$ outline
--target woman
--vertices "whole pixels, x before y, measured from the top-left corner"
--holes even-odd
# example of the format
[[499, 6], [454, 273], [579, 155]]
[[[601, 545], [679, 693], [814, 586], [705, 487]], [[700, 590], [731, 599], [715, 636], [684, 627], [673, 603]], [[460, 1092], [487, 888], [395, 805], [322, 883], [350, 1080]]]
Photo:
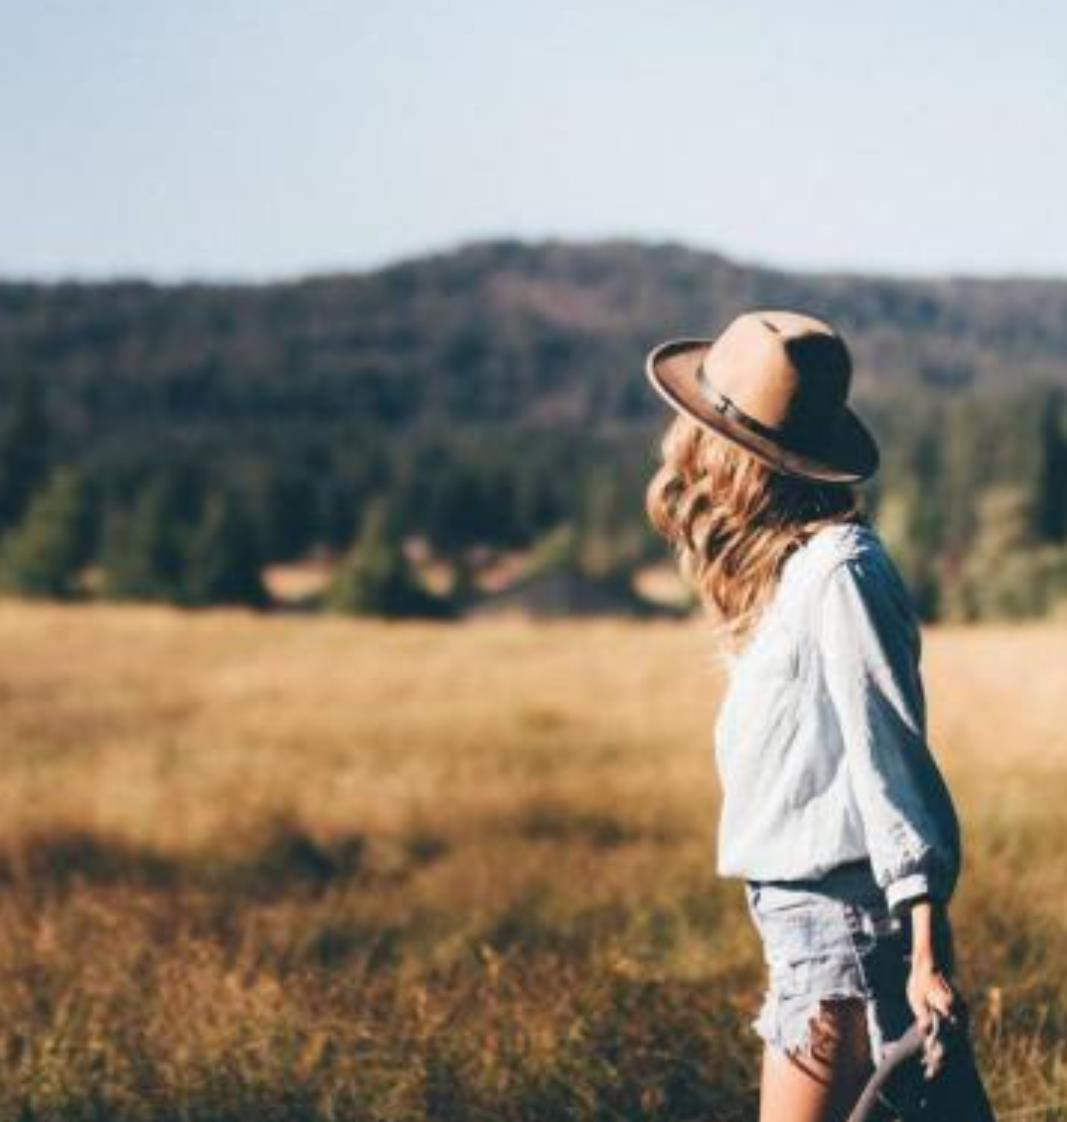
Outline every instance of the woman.
[[[651, 351], [645, 368], [653, 385], [677, 413], [661, 444], [663, 462], [648, 487], [647, 510], [654, 527], [667, 539], [716, 624], [730, 678], [715, 728], [715, 751], [723, 792], [718, 851], [718, 873], [744, 879], [749, 910], [762, 940], [770, 981], [755, 1028], [765, 1041], [761, 1087], [761, 1122], [822, 1122], [845, 1118], [885, 1049], [916, 1021], [927, 1031], [937, 1015], [961, 1025], [967, 1012], [952, 983], [952, 939], [946, 910], [960, 869], [960, 833], [954, 805], [926, 741], [919, 632], [907, 591], [851, 486], [873, 475], [880, 459], [875, 440], [846, 402], [851, 378], [850, 354], [840, 335], [824, 321], [796, 311], [759, 310], [740, 315], [717, 338], [669, 340]], [[927, 1049], [926, 1075], [938, 1069], [936, 1048]]]

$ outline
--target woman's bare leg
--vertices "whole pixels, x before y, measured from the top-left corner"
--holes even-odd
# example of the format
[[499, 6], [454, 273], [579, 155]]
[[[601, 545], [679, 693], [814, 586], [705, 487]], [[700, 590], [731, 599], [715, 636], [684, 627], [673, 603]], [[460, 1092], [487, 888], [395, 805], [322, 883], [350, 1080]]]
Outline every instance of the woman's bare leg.
[[804, 1053], [789, 1057], [769, 1047], [764, 1052], [761, 1087], [760, 1122], [845, 1122], [872, 1071], [865, 1007], [861, 999], [848, 998], [822, 1002], [813, 1026], [811, 1055]]

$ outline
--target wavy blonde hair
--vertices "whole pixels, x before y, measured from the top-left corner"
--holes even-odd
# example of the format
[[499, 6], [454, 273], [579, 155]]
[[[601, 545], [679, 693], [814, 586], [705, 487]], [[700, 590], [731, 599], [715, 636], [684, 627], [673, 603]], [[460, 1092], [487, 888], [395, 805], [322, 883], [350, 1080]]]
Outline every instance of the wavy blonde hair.
[[854, 522], [869, 523], [858, 494], [851, 485], [821, 483], [777, 472], [731, 440], [721, 437], [680, 413], [671, 422], [659, 445], [662, 462], [648, 484], [645, 499], [646, 513], [654, 529], [668, 542], [688, 583], [694, 587], [706, 611], [716, 625], [719, 640], [726, 648], [738, 650], [749, 636], [773, 592], [786, 558], [821, 526], [832, 523]]

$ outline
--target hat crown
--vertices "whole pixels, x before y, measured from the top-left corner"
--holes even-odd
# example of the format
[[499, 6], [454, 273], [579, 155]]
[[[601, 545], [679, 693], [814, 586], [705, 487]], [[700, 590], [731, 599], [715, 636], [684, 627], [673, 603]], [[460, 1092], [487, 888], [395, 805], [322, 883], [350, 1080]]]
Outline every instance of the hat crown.
[[705, 387], [732, 400], [733, 404], [761, 425], [778, 431], [781, 437], [800, 449], [821, 436], [842, 414], [850, 388], [852, 364], [845, 342], [826, 322], [798, 312], [767, 309], [741, 313], [718, 335], [704, 356], [701, 370]]

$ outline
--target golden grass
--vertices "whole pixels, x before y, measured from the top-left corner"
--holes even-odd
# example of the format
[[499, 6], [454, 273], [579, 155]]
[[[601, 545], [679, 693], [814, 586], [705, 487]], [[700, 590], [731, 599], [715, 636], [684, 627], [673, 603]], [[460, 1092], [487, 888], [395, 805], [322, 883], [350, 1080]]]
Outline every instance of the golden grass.
[[[459, 625], [372, 622], [112, 606], [56, 607], [0, 602], [0, 1014], [0, 1116], [7, 1118], [750, 1119], [754, 1113], [757, 1043], [749, 1031], [763, 973], [738, 884], [713, 877], [716, 795], [710, 741], [720, 681], [700, 623], [478, 621]], [[932, 738], [962, 808], [968, 863], [954, 909], [963, 987], [974, 1005], [981, 1055], [1002, 1111], [1067, 1100], [1067, 727], [1067, 628], [1035, 625], [927, 631], [924, 656]], [[1064, 1105], [1027, 1118], [1067, 1118]]]

